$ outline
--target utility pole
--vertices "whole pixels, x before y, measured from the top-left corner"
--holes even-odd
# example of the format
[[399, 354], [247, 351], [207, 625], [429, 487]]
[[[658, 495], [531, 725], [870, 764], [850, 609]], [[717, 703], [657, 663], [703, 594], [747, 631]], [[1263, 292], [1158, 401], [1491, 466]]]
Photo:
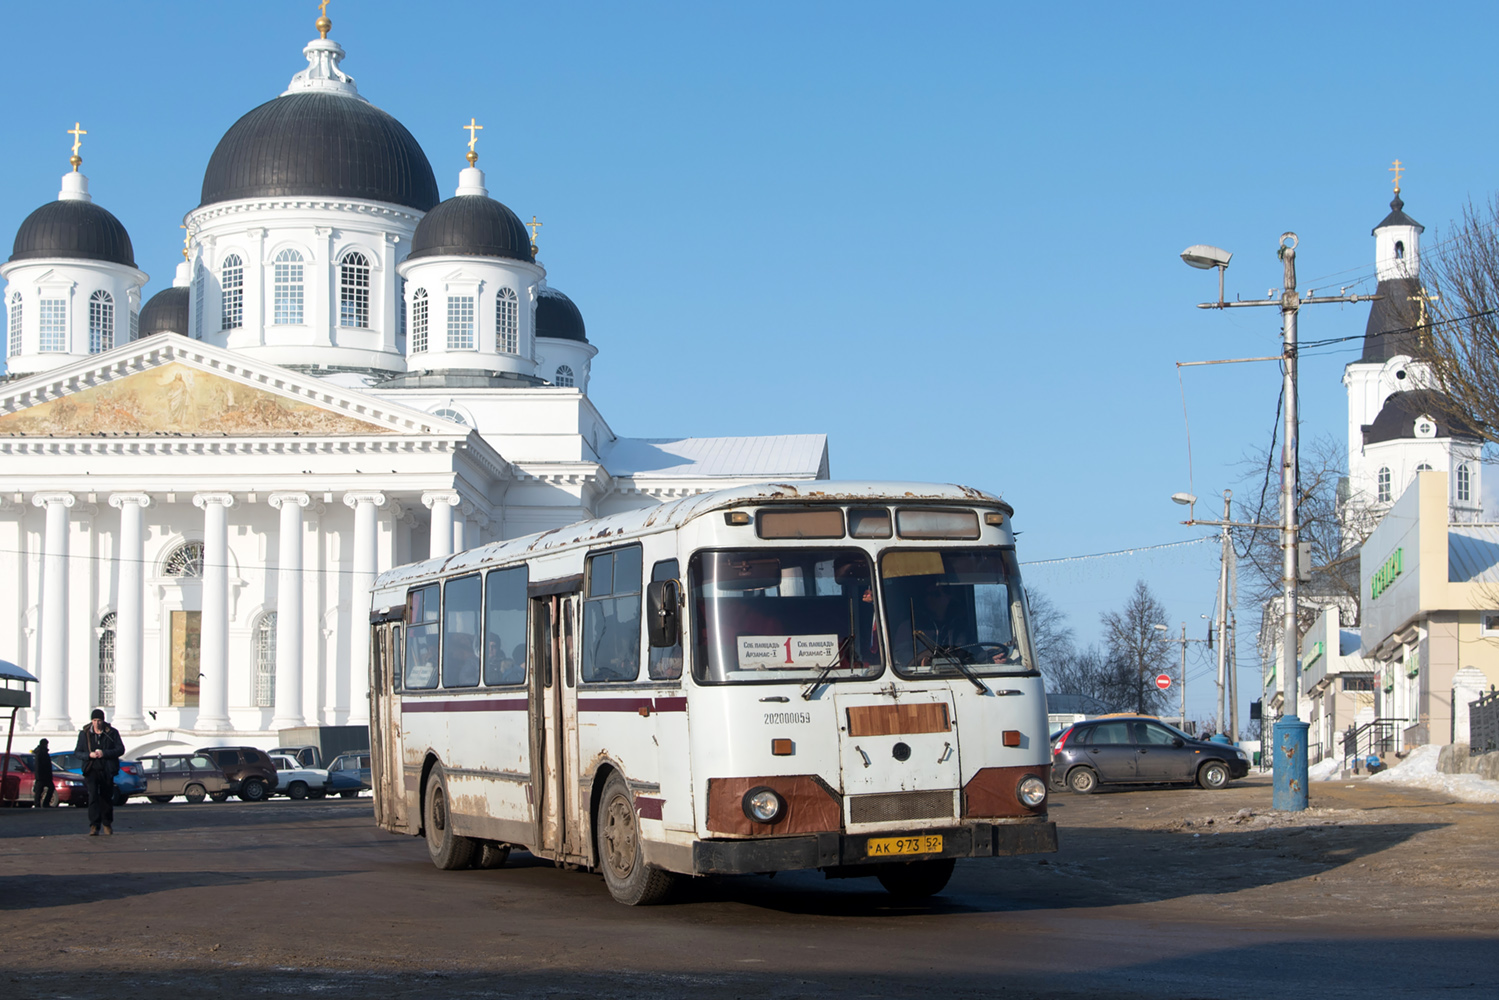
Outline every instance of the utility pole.
[[1229, 524], [1230, 520], [1232, 490], [1224, 490], [1223, 495], [1224, 502], [1223, 523], [1221, 531], [1220, 573], [1217, 618], [1219, 636], [1217, 674], [1219, 727], [1236, 743], [1233, 722], [1224, 727], [1226, 700], [1225, 693], [1227, 654], [1227, 640], [1228, 568], [1231, 540]]
[[[1199, 303], [1199, 308], [1214, 309], [1255, 306], [1279, 306], [1283, 321], [1283, 446], [1281, 456], [1281, 542], [1283, 551], [1281, 680], [1283, 691], [1281, 718], [1275, 724], [1272, 750], [1274, 766], [1273, 809], [1302, 811], [1308, 807], [1308, 725], [1297, 716], [1299, 695], [1297, 599], [1298, 571], [1298, 502], [1297, 319], [1301, 305], [1327, 303], [1353, 303], [1381, 298], [1377, 295], [1299, 296], [1294, 257], [1299, 240], [1293, 231], [1281, 235], [1278, 254], [1283, 264], [1283, 285], [1279, 298], [1229, 302], [1224, 299], [1222, 278], [1233, 254], [1212, 246], [1196, 245], [1181, 253], [1183, 261], [1199, 269], [1216, 268], [1220, 271], [1220, 296], [1217, 302]], [[1227, 677], [1232, 704], [1233, 675]]]
[[1186, 698], [1186, 682], [1187, 666], [1186, 659], [1187, 647], [1186, 624], [1184, 621], [1181, 625], [1181, 641], [1180, 698], [1180, 720], [1184, 729], [1186, 725], [1186, 716], [1185, 712]]

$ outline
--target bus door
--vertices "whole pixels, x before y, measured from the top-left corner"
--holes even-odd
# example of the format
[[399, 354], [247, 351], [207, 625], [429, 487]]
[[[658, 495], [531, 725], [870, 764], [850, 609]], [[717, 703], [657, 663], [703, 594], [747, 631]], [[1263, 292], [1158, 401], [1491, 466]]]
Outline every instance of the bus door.
[[401, 681], [402, 623], [396, 620], [379, 622], [372, 626], [371, 659], [370, 712], [371, 782], [375, 795], [376, 823], [385, 830], [405, 832], [409, 827], [410, 812], [405, 783], [399, 686]]
[[538, 669], [534, 671], [531, 689], [532, 751], [532, 785], [539, 853], [560, 860], [586, 862], [586, 839], [578, 792], [579, 769], [577, 711], [578, 651], [577, 630], [581, 591], [532, 597], [533, 653]]

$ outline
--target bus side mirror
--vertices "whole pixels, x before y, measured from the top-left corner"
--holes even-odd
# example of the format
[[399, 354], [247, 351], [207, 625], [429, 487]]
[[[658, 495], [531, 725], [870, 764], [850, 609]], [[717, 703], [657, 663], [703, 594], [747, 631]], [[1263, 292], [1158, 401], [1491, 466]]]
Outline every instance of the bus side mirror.
[[651, 581], [647, 586], [647, 624], [649, 645], [654, 648], [669, 648], [678, 644], [679, 628], [678, 612], [680, 600], [680, 592], [677, 580]]

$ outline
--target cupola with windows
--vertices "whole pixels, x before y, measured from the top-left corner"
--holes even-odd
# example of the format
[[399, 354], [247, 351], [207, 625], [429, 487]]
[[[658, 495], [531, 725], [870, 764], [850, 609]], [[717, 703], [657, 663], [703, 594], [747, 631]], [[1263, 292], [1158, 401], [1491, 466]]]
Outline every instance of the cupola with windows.
[[586, 394], [592, 360], [598, 350], [588, 342], [582, 313], [568, 295], [548, 286], [544, 280], [538, 290], [535, 315], [537, 372], [554, 386], [579, 389]]
[[30, 374], [50, 370], [78, 358], [107, 351], [134, 338], [140, 307], [140, 294], [149, 277], [136, 267], [129, 234], [115, 216], [93, 202], [79, 152], [84, 129], [75, 124], [71, 171], [64, 175], [57, 200], [41, 206], [24, 220], [16, 235], [11, 256], [0, 268], [6, 312], [6, 368], [10, 374]]
[[307, 63], [281, 95], [243, 115], [220, 140], [205, 169], [200, 204], [185, 219], [194, 244], [190, 283], [190, 336], [312, 373], [356, 371], [380, 378], [405, 371], [400, 341], [402, 304], [396, 266], [407, 251], [421, 219], [440, 197], [429, 161], [411, 133], [393, 117], [368, 102], [341, 66], [346, 51], [326, 35], [332, 22], [318, 18], [319, 34], [302, 50]]
[[[537, 293], [546, 272], [534, 259], [534, 247], [525, 226], [511, 209], [489, 196], [483, 171], [479, 170], [471, 133], [467, 167], [461, 170], [455, 195], [435, 207], [423, 219], [411, 241], [411, 251], [398, 269], [405, 287], [405, 343], [408, 374], [399, 383], [424, 387], [440, 384], [472, 386], [483, 384], [535, 385], [547, 380], [544, 374], [536, 371], [534, 318]], [[471, 122], [470, 130], [482, 128]]]

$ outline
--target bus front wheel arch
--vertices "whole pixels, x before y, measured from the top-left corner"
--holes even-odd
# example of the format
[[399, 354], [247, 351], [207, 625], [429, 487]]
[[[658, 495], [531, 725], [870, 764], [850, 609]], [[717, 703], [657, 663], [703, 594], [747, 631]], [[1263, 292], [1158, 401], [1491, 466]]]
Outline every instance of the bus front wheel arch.
[[598, 867], [613, 898], [627, 905], [650, 905], [664, 901], [676, 885], [677, 877], [672, 873], [650, 866], [645, 862], [640, 827], [633, 797], [622, 774], [611, 770], [604, 782], [595, 806], [593, 820]]

